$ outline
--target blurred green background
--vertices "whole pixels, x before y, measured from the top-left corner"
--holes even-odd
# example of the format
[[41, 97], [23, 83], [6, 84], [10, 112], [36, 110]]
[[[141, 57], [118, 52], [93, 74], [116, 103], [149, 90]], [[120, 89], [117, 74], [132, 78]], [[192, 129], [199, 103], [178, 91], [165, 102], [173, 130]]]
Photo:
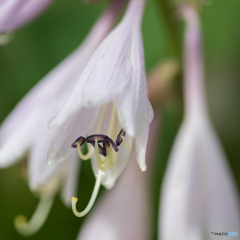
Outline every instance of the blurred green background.
[[[14, 37], [8, 45], [0, 47], [0, 123], [4, 119], [22, 97], [47, 73], [79, 45], [100, 13], [106, 7], [103, 3], [87, 5], [78, 0], [57, 0], [39, 18], [16, 32]], [[240, 7], [240, 0], [217, 0], [212, 2], [202, 10], [201, 16], [202, 20], [206, 74], [206, 88], [210, 115], [227, 156], [239, 189], [240, 189], [240, 130], [240, 29], [239, 25], [240, 19], [239, 11]], [[0, 239], [21, 239], [25, 238], [17, 234], [13, 226], [13, 219], [18, 214], [25, 214], [30, 218], [39, 200], [31, 194], [21, 172], [24, 163], [19, 163], [9, 168], [0, 170]], [[183, 109], [181, 97], [163, 107], [162, 122], [157, 152], [155, 159], [156, 168], [152, 178], [152, 186], [155, 223], [153, 227], [153, 239], [156, 239], [157, 217], [160, 184], [166, 165], [171, 146], [183, 116]], [[148, 0], [143, 22], [143, 37], [147, 72], [151, 69], [156, 63], [169, 57], [171, 53], [169, 33], [163, 11], [154, 0]], [[57, 196], [52, 210], [43, 228], [35, 235], [28, 239], [75, 239], [82, 223], [84, 218], [79, 219], [74, 216], [71, 209], [67, 209]], [[79, 195], [84, 193], [84, 197], [78, 205], [79, 209], [84, 208], [91, 194], [94, 183], [94, 179], [89, 162], [83, 162], [80, 176]], [[181, 45], [183, 24], [179, 21], [175, 42]], [[177, 82], [175, 86], [182, 86]]]

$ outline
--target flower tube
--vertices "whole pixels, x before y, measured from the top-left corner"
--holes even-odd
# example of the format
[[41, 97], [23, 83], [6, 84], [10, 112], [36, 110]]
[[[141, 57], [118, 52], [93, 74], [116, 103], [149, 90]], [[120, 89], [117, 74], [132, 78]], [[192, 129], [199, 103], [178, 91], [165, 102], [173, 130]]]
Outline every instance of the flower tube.
[[[228, 232], [240, 232], [239, 206], [239, 202], [236, 189], [225, 155], [208, 117], [205, 100], [204, 87], [204, 81], [200, 24], [198, 15], [195, 9], [189, 6], [182, 6], [181, 13], [186, 23], [184, 43], [184, 58], [185, 62], [184, 75], [185, 117], [173, 146], [165, 176], [161, 194], [161, 203], [159, 223], [159, 239], [170, 240], [188, 240], [210, 239], [215, 233]], [[227, 239], [227, 237], [221, 237], [221, 239]]]

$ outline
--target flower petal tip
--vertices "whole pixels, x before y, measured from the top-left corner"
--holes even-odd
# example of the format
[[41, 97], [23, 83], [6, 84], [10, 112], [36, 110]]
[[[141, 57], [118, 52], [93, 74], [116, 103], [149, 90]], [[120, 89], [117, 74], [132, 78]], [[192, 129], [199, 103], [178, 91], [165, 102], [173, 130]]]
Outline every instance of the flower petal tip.
[[140, 163], [139, 168], [140, 166], [141, 171], [143, 172], [147, 170], [147, 167], [145, 163]]

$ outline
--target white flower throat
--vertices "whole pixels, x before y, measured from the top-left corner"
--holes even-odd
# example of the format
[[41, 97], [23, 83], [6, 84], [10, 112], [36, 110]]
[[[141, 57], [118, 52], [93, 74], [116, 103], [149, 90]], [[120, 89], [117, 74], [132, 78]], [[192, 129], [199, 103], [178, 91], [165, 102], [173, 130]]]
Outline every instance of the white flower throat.
[[[71, 147], [77, 148], [78, 153], [79, 157], [83, 160], [87, 160], [93, 156], [94, 152], [96, 159], [98, 171], [94, 188], [91, 198], [87, 206], [84, 211], [80, 212], [76, 211], [76, 203], [79, 199], [72, 197], [72, 207], [73, 211], [76, 216], [81, 217], [87, 214], [93, 205], [97, 196], [101, 183], [102, 177], [106, 171], [113, 169], [118, 161], [122, 161], [118, 157], [119, 148], [118, 148], [121, 144], [123, 142], [127, 150], [131, 151], [132, 147], [132, 139], [128, 135], [129, 143], [125, 140], [126, 131], [122, 129], [118, 120], [116, 110], [113, 103], [112, 104], [111, 114], [108, 123], [107, 135], [99, 134], [101, 128], [105, 119], [106, 105], [102, 107], [100, 117], [97, 125], [96, 134], [91, 135], [86, 138], [82, 136], [75, 140]], [[85, 142], [91, 144], [90, 149], [86, 155], [82, 153], [81, 147]], [[102, 159], [100, 155], [103, 155]], [[114, 143], [114, 139], [116, 139]]]

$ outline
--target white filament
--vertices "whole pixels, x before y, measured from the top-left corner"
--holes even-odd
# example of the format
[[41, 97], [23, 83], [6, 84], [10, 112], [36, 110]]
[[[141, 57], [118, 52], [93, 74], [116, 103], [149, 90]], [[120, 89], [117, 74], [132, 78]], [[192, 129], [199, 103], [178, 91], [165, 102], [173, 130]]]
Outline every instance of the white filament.
[[80, 144], [78, 142], [77, 145], [77, 149], [79, 157], [83, 160], [87, 160], [90, 159], [94, 152], [94, 148], [91, 146], [90, 145], [91, 148], [88, 152], [87, 154], [83, 154], [81, 150]]

